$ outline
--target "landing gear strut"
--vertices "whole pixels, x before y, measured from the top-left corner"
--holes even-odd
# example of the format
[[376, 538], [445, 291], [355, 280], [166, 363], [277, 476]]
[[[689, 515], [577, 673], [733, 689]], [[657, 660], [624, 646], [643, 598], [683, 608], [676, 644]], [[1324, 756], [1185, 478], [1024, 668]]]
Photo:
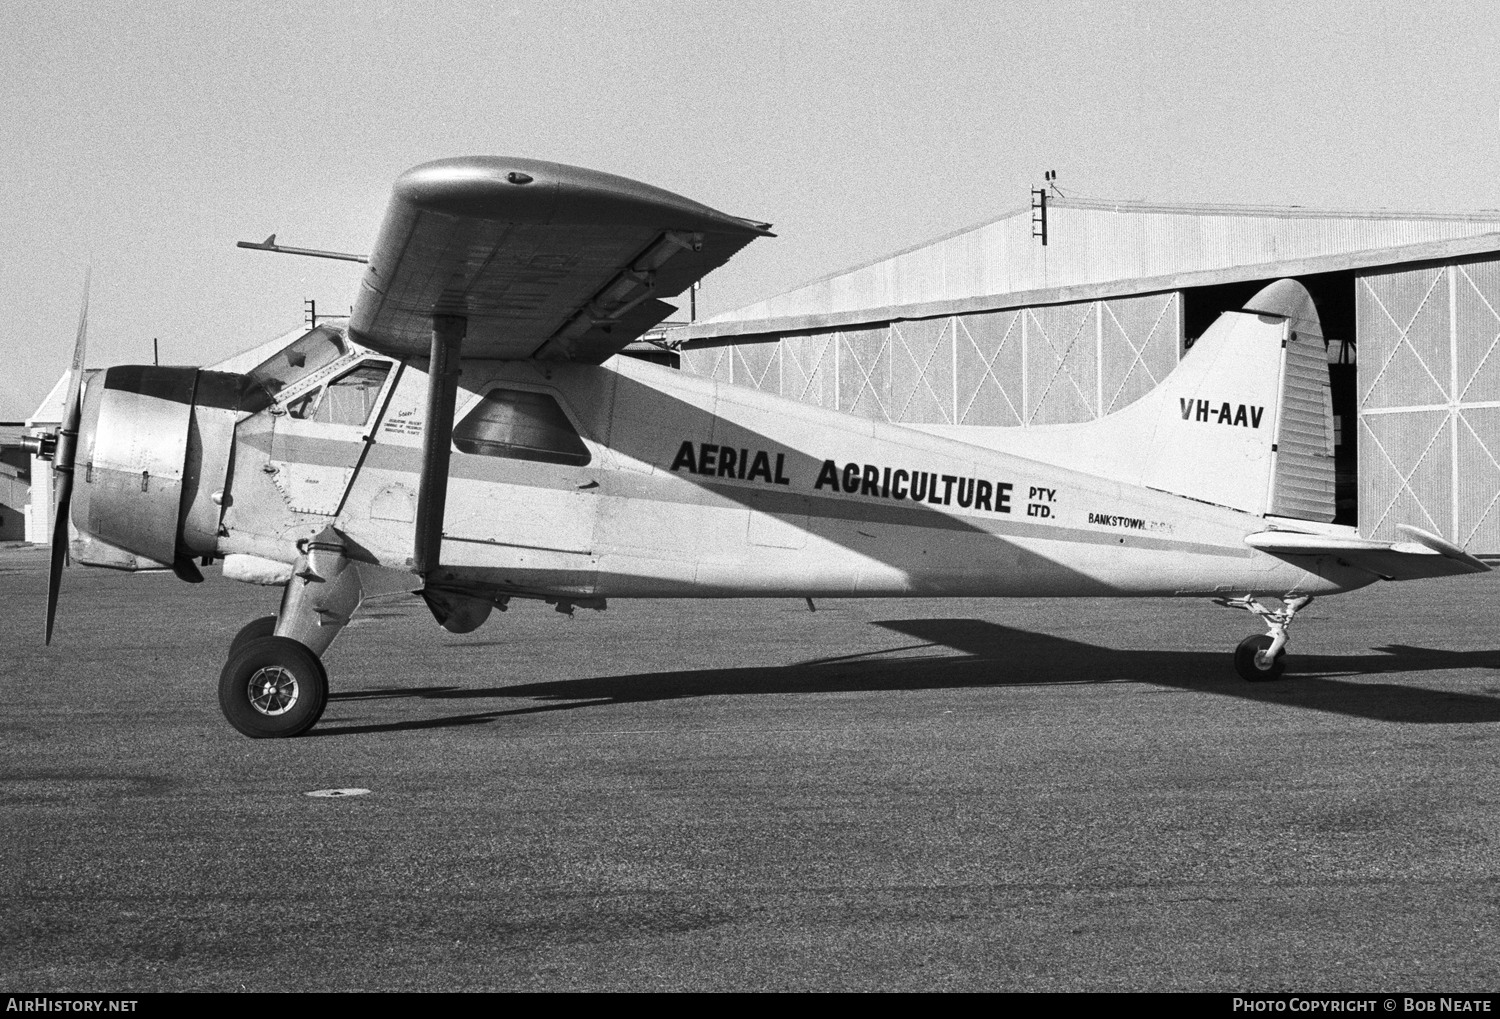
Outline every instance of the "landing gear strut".
[[220, 678], [219, 697], [222, 712], [233, 727], [250, 738], [283, 738], [301, 735], [319, 721], [327, 702], [328, 682], [320, 657], [356, 610], [363, 595], [358, 569], [348, 558], [342, 536], [330, 526], [309, 542], [286, 586], [278, 615], [253, 620], [236, 635]]
[[[327, 679], [320, 658], [357, 609], [363, 597], [362, 581], [343, 536], [330, 524], [304, 545], [285, 589], [277, 617], [251, 621], [236, 637], [220, 680], [220, 703], [225, 716], [236, 729], [253, 738], [284, 738], [303, 734], [317, 722], [327, 701]], [[426, 421], [415, 525], [412, 571], [428, 581], [439, 571], [452, 428], [466, 318], [439, 314], [433, 317]], [[451, 598], [424, 588], [424, 596], [442, 623], [452, 632], [468, 632], [482, 623], [491, 606], [475, 599]]]
[[1285, 668], [1285, 647], [1289, 639], [1287, 631], [1297, 612], [1313, 602], [1312, 596], [1301, 596], [1283, 599], [1283, 609], [1271, 609], [1250, 595], [1241, 598], [1220, 600], [1218, 604], [1247, 610], [1261, 617], [1268, 627], [1268, 633], [1248, 637], [1238, 645], [1234, 657], [1236, 671], [1244, 679], [1251, 682], [1271, 681], [1280, 678]]

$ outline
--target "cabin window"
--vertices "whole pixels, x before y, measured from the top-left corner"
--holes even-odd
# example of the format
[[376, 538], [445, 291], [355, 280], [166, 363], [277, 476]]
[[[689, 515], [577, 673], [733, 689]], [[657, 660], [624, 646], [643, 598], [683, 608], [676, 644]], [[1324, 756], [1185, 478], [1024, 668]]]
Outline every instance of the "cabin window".
[[390, 373], [391, 365], [386, 362], [364, 362], [322, 387], [292, 401], [287, 407], [289, 416], [325, 424], [363, 426], [376, 408], [376, 402]]
[[552, 396], [528, 391], [503, 389], [490, 392], [454, 429], [453, 441], [459, 452], [541, 462], [581, 466], [591, 462], [590, 452], [558, 403]]

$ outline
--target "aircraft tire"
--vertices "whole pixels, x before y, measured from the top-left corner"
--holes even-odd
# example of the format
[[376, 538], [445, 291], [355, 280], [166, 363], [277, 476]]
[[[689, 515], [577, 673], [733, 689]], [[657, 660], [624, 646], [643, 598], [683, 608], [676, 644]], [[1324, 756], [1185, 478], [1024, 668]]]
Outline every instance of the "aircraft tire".
[[317, 723], [326, 705], [328, 688], [326, 673], [319, 658], [304, 645], [288, 637], [267, 636], [250, 638], [230, 656], [221, 674], [218, 693], [221, 709], [231, 726], [250, 738], [287, 738], [301, 735]]
[[1238, 646], [1234, 655], [1235, 669], [1245, 681], [1256, 682], [1272, 681], [1281, 677], [1285, 668], [1285, 650], [1279, 651], [1269, 668], [1263, 667], [1257, 663], [1257, 655], [1270, 647], [1274, 639], [1268, 634], [1258, 634], [1245, 638]]
[[259, 638], [273, 636], [277, 618], [274, 614], [252, 620], [239, 630], [231, 642], [228, 652], [228, 657], [232, 658], [248, 641]]

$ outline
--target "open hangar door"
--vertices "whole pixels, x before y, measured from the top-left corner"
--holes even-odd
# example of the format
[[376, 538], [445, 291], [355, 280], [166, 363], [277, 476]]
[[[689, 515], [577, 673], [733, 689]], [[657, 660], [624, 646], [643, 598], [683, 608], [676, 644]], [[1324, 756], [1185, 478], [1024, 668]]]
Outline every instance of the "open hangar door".
[[1355, 290], [1360, 354], [1358, 378], [1360, 532], [1378, 539], [1397, 538], [1396, 524], [1407, 523], [1438, 533], [1476, 555], [1500, 554], [1500, 337], [1500, 261], [1490, 256], [1419, 264], [1358, 275]]

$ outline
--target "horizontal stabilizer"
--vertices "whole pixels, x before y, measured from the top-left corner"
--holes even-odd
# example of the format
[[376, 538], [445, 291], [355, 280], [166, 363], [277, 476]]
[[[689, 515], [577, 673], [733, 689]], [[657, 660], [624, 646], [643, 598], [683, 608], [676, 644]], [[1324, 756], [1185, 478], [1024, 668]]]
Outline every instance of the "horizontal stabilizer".
[[1472, 572], [1487, 572], [1491, 568], [1478, 559], [1470, 555], [1458, 546], [1453, 544], [1438, 536], [1422, 530], [1411, 525], [1402, 524], [1397, 526], [1397, 530], [1422, 545], [1449, 558], [1469, 564]]
[[1280, 558], [1332, 555], [1357, 568], [1366, 570], [1388, 580], [1406, 580], [1458, 575], [1488, 571], [1490, 567], [1445, 540], [1408, 525], [1397, 528], [1414, 540], [1407, 542], [1384, 542], [1352, 536], [1272, 530], [1250, 534], [1244, 539], [1247, 545]]

